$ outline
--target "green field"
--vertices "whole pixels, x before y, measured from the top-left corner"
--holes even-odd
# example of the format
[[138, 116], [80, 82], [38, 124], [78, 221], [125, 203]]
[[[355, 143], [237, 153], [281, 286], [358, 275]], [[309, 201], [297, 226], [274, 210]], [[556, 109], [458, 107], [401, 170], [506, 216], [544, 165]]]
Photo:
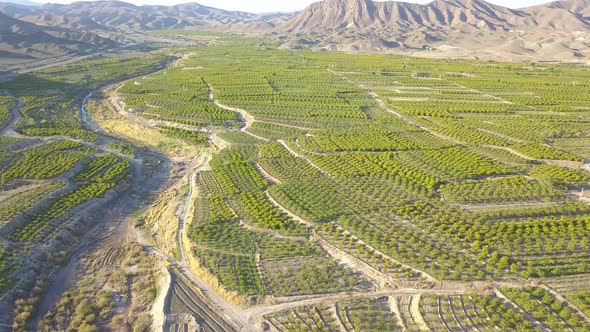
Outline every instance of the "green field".
[[[258, 147], [259, 153], [244, 160], [234, 145], [213, 159], [211, 177], [218, 181], [224, 201], [210, 200], [209, 205], [215, 219], [231, 222], [237, 218], [222, 211], [228, 203], [245, 221], [254, 218], [261, 227], [273, 228], [285, 224], [263, 217], [265, 196], [248, 194], [267, 190], [269, 195], [286, 209], [323, 229], [327, 222], [400, 261], [441, 279], [474, 280], [496, 279], [519, 280], [523, 277], [585, 273], [589, 271], [590, 252], [579, 242], [588, 237], [589, 215], [581, 203], [579, 213], [562, 209], [549, 214], [542, 211], [567, 200], [566, 194], [588, 185], [588, 171], [584, 170], [584, 149], [556, 143], [590, 136], [589, 115], [590, 98], [584, 97], [590, 81], [590, 72], [584, 67], [492, 63], [472, 61], [437, 61], [390, 56], [281, 51], [245, 45], [215, 46], [190, 50], [195, 54], [184, 63], [186, 70], [172, 70], [127, 83], [120, 93], [137, 105], [135, 89], [148, 90], [156, 82], [172, 99], [192, 81], [199, 92], [203, 83], [209, 86], [216, 101], [224, 105], [245, 110], [254, 119], [245, 132], [255, 134], [247, 144]], [[256, 167], [262, 168], [281, 183], [265, 183]], [[195, 110], [187, 119], [203, 123], [202, 110]], [[499, 217], [488, 222], [490, 209], [501, 209]], [[233, 116], [226, 116], [223, 127], [233, 130]], [[220, 112], [211, 108], [208, 112], [214, 117]]]
[[[252, 305], [313, 295], [326, 298], [327, 302], [264, 314], [264, 320], [278, 331], [388, 331], [397, 329], [447, 331], [540, 330], [587, 331], [590, 283], [590, 199], [580, 193], [590, 190], [590, 68], [581, 66], [428, 59], [393, 56], [281, 50], [270, 40], [218, 35], [214, 44], [178, 50], [189, 55], [173, 65], [146, 75], [162, 58], [92, 60], [0, 84], [24, 102], [23, 117], [14, 129], [31, 143], [12, 150], [22, 141], [9, 138], [0, 140], [0, 227], [4, 227], [0, 250], [0, 291], [9, 291], [25, 255], [10, 254], [24, 245], [34, 247], [57, 236], [76, 209], [114, 189], [130, 185], [137, 149], [132, 142], [110, 141], [83, 126], [77, 109], [82, 95], [111, 81], [123, 66], [128, 79], [111, 91], [139, 124], [171, 139], [213, 153], [207, 167], [196, 173], [190, 225], [186, 226], [192, 257], [221, 287]], [[567, 302], [533, 283], [549, 283]], [[3, 109], [12, 105], [9, 96], [0, 98], [0, 124]], [[575, 287], [559, 293], [562, 277]], [[21, 202], [45, 196], [40, 207]], [[413, 293], [397, 294], [393, 289], [411, 289]], [[31, 210], [31, 214], [19, 219], [18, 213]], [[177, 162], [184, 169], [194, 164]]]
[[[378, 55], [353, 55], [336, 53], [294, 52], [237, 44], [231, 47], [215, 45], [189, 50], [194, 54], [184, 62], [185, 69], [164, 72], [167, 91], [184, 91], [191, 80], [199, 92], [202, 83], [210, 89], [210, 97], [220, 104], [241, 112], [240, 120], [249, 122], [239, 131], [231, 114], [214, 123], [222, 112], [211, 108], [208, 120], [201, 109], [182, 116], [182, 123], [206, 123], [221, 131], [219, 136], [231, 146], [213, 157], [211, 172], [202, 174], [205, 195], [200, 200], [191, 239], [200, 244], [204, 230], [223, 233], [240, 221], [286, 234], [293, 234], [290, 216], [280, 216], [286, 211], [303, 219], [316, 236], [397, 282], [428, 285], [432, 279], [462, 282], [499, 281], [526, 286], [528, 278], [588, 275], [590, 271], [588, 243], [590, 215], [589, 205], [576, 197], [588, 184], [589, 171], [585, 159], [590, 148], [590, 101], [586, 92], [590, 85], [590, 72], [585, 67], [420, 59]], [[463, 312], [455, 323], [445, 298], [447, 318], [427, 320], [430, 329], [487, 328], [490, 320], [509, 329], [524, 328], [578, 329], [582, 322], [565, 313], [563, 325], [536, 317], [540, 325], [535, 325], [489, 298], [461, 297], [479, 312]], [[228, 288], [250, 295], [268, 296], [270, 292], [262, 286], [267, 279], [273, 291], [277, 272], [273, 261], [262, 260], [262, 269], [253, 270], [256, 245], [246, 253], [250, 268], [233, 269], [235, 278], [257, 275], [243, 291], [228, 280], [227, 270], [219, 270], [207, 251], [194, 252]], [[145, 92], [154, 80], [149, 77], [137, 82], [128, 82], [121, 94], [138, 105], [135, 85]], [[364, 326], [351, 315], [350, 330], [388, 330], [400, 323], [384, 320], [375, 326]], [[298, 330], [294, 322], [277, 329]], [[436, 305], [437, 297], [421, 300]], [[307, 329], [316, 318], [304, 319]], [[299, 259], [292, 260], [284, 265], [298, 265]], [[319, 320], [328, 331], [329, 322]], [[192, 96], [201, 103], [204, 97]]]

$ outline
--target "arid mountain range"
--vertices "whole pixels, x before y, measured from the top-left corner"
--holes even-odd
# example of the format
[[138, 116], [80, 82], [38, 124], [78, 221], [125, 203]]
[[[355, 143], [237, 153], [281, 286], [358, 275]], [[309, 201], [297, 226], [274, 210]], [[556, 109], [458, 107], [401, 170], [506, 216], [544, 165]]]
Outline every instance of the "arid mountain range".
[[[41, 6], [28, 6], [0, 3], [0, 11], [16, 20], [1, 19], [0, 50], [6, 52], [8, 48], [14, 53], [19, 47], [24, 48], [23, 54], [31, 57], [44, 41], [57, 45], [55, 38], [63, 38], [65, 45], [59, 49], [77, 49], [72, 42], [97, 42], [96, 48], [104, 46], [106, 37], [115, 32], [128, 31], [149, 31], [161, 29], [180, 29], [229, 31], [277, 37], [285, 48], [310, 48], [362, 52], [408, 53], [422, 56], [443, 57], [467, 57], [489, 59], [573, 61], [587, 63], [590, 59], [590, 0], [564, 0], [526, 8], [512, 9], [491, 4], [481, 0], [436, 0], [424, 5], [394, 1], [376, 2], [369, 0], [325, 0], [313, 4], [298, 13], [260, 15], [212, 8], [193, 3], [171, 6], [139, 6], [117, 1], [99, 1], [77, 2], [67, 5], [49, 4]], [[21, 33], [23, 45], [19, 41], [15, 31], [30, 30], [35, 26], [50, 37], [38, 33], [34, 40], [26, 34]], [[53, 32], [55, 28], [61, 29], [60, 35]]]
[[0, 12], [21, 20], [40, 25], [51, 26], [58, 26], [75, 29], [92, 29], [109, 30], [120, 29], [140, 31], [147, 31], [163, 29], [198, 29], [221, 30], [240, 30], [245, 25], [264, 23], [259, 29], [266, 30], [276, 27], [273, 21], [279, 20], [278, 24], [284, 23], [280, 19], [284, 17], [290, 18], [295, 14], [275, 15], [261, 15], [236, 11], [228, 11], [200, 5], [196, 3], [189, 3], [171, 6], [159, 6], [153, 5], [137, 6], [129, 3], [118, 1], [80, 1], [68, 5], [56, 4], [46, 4], [42, 6], [25, 6], [0, 2]]
[[427, 56], [479, 56], [485, 58], [533, 58], [568, 61], [584, 58], [589, 55], [590, 19], [590, 0], [568, 0], [515, 10], [495, 5], [479, 0], [436, 0], [424, 5], [400, 2], [373, 2], [369, 0], [326, 0], [311, 5], [287, 23], [277, 28], [280, 33], [291, 36], [287, 41], [291, 47], [309, 45], [349, 51], [398, 51], [415, 52]]
[[94, 50], [116, 47], [117, 43], [107, 38], [103, 38], [88, 30], [81, 30], [67, 29], [57, 26], [42, 26], [12, 18], [0, 12], [0, 57], [4, 58], [23, 59], [40, 59], [74, 52], [78, 53], [82, 53]]

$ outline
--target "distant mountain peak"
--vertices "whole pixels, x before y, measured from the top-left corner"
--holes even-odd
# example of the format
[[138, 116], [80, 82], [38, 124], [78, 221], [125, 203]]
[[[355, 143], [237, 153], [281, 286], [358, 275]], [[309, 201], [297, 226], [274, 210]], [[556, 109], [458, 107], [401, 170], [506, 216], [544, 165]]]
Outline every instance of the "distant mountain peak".
[[568, 9], [569, 10], [586, 10], [590, 8], [590, 0], [560, 0], [549, 4], [550, 6]]
[[326, 0], [311, 5], [276, 30], [285, 35], [290, 47], [296, 47], [298, 38], [302, 41], [301, 45], [315, 45], [320, 48], [350, 50], [380, 50], [403, 49], [411, 51], [433, 49], [440, 45], [442, 50], [452, 50], [456, 52], [471, 51], [475, 53], [488, 49], [501, 50], [506, 53], [533, 54], [544, 52], [543, 58], [550, 54], [558, 54], [565, 57], [579, 57], [580, 50], [587, 50], [590, 56], [590, 50], [585, 41], [590, 40], [590, 0], [566, 0], [543, 5], [515, 10], [490, 3], [484, 0], [435, 0], [423, 5], [414, 3], [390, 1], [352, 0]]
[[40, 6], [43, 4], [27, 0], [1, 0], [0, 2], [10, 3], [25, 6]]
[[327, 3], [328, 4], [342, 4], [354, 8], [372, 6], [373, 4], [374, 3], [370, 0], [324, 0], [323, 2]]
[[[563, 0], [516, 10], [489, 3], [485, 0], [434, 0], [424, 5], [398, 1], [346, 0], [324, 0], [312, 4], [298, 13], [263, 15], [223, 10], [192, 3], [171, 6], [161, 5], [148, 5], [138, 6], [118, 0], [80, 1], [67, 5], [47, 4], [41, 7], [29, 7], [4, 3], [0, 0], [0, 10], [11, 17], [41, 26], [51, 26], [80, 31], [98, 31], [111, 33], [121, 30], [197, 29], [268, 34], [280, 37], [284, 47], [309, 47], [351, 50], [407, 50], [411, 52], [436, 49], [457, 52], [471, 50], [476, 53], [491, 49], [496, 52], [531, 54], [557, 54], [566, 58], [588, 53], [590, 59], [590, 0]], [[29, 0], [9, 0], [21, 3]]]
[[324, 8], [335, 9], [343, 9], [355, 11], [362, 10], [360, 11], [366, 10], [370, 10], [376, 8], [373, 2], [369, 0], [325, 0], [321, 2], [321, 3]]

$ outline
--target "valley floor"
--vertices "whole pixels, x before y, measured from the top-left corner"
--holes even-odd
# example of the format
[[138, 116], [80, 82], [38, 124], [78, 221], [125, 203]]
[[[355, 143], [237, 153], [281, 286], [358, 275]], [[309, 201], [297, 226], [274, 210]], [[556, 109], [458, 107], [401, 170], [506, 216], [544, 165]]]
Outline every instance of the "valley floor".
[[174, 51], [174, 59], [155, 56], [87, 60], [61, 68], [40, 71], [1, 84], [0, 111], [5, 111], [0, 140], [0, 287], [1, 323], [17, 331], [38, 330], [277, 331], [315, 330], [322, 331], [480, 331], [505, 330], [582, 331], [590, 327], [590, 249], [590, 206], [586, 200], [590, 185], [590, 100], [586, 93], [590, 76], [578, 67], [546, 65], [534, 69], [524, 64], [415, 59], [395, 56], [283, 51], [269, 41], [227, 36], [211, 45]]

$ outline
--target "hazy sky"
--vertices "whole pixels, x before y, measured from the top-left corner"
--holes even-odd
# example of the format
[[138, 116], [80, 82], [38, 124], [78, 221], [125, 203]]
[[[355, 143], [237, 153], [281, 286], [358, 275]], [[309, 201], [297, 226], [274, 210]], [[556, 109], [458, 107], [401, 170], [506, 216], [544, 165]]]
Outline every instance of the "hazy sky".
[[[294, 11], [302, 9], [309, 4], [318, 0], [123, 0], [135, 4], [147, 4], [170, 5], [178, 3], [195, 2], [212, 7], [230, 10], [236, 10], [260, 13], [261, 12], [290, 11]], [[489, 2], [512, 8], [518, 8], [537, 4], [551, 1], [553, 0], [488, 0]], [[50, 0], [48, 1], [36, 0], [36, 2], [69, 3], [74, 1], [60, 0]], [[409, 2], [426, 3], [430, 0], [405, 0]]]

